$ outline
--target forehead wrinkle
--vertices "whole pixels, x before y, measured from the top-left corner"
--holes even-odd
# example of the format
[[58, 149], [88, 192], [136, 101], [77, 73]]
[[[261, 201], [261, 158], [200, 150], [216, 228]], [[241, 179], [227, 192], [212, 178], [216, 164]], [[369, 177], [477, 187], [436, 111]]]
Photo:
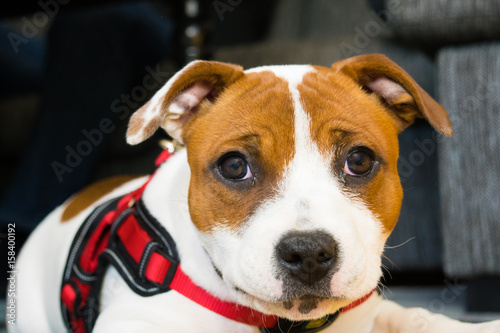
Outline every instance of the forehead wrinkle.
[[[273, 151], [278, 149], [283, 152], [286, 144], [286, 140], [282, 133], [279, 132], [276, 122], [271, 123], [247, 123], [233, 126], [235, 133], [228, 133], [229, 137], [224, 138], [221, 142], [221, 146], [230, 145], [242, 146], [255, 154], [259, 154], [266, 149], [273, 148]], [[272, 147], [265, 147], [270, 145], [271, 143]], [[284, 121], [282, 125], [286, 125]]]
[[221, 152], [219, 154], [227, 153], [236, 149], [243, 149], [249, 153], [253, 156], [258, 155], [260, 149], [261, 143], [260, 145], [261, 140], [260, 135], [256, 133], [250, 133], [246, 134], [242, 133], [242, 135], [226, 139], [222, 141], [218, 147]]
[[[311, 120], [310, 125], [313, 140], [324, 154], [334, 149], [333, 145], [338, 143], [354, 145], [365, 145], [382, 154], [387, 151], [392, 142], [392, 137], [385, 135], [380, 135], [380, 132], [387, 129], [379, 126], [380, 123], [386, 123], [390, 131], [391, 123], [386, 114], [386, 110], [381, 110], [377, 102], [372, 100], [365, 92], [361, 91], [359, 96], [356, 94], [341, 99], [336, 96], [335, 91], [325, 91], [325, 94], [335, 97], [331, 98], [326, 97], [313, 87], [307, 86], [308, 89], [303, 89], [306, 85], [300, 84], [301, 96], [305, 111]], [[345, 135], [337, 135], [341, 132], [345, 133]]]
[[339, 122], [336, 120], [317, 121], [314, 132], [316, 133], [315, 142], [319, 141], [318, 137], [322, 132], [326, 132], [330, 140], [329, 140], [328, 144], [332, 146], [335, 145], [362, 145], [375, 150], [379, 152], [380, 140], [375, 140], [372, 138], [376, 137], [375, 132], [368, 128], [367, 128], [362, 131], [358, 129], [354, 129], [354, 124], [345, 126], [349, 123], [342, 120], [342, 125], [338, 126]]

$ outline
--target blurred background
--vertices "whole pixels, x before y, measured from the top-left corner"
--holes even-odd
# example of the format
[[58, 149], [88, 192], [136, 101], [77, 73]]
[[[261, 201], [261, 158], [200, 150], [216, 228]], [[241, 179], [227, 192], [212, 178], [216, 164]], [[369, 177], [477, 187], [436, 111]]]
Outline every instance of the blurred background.
[[328, 66], [341, 59], [368, 53], [384, 53], [406, 70], [418, 83], [448, 110], [455, 132], [452, 138], [442, 138], [424, 121], [418, 121], [400, 136], [399, 169], [405, 193], [400, 221], [388, 242], [384, 262], [384, 295], [406, 306], [419, 306], [463, 320], [482, 321], [500, 317], [500, 156], [500, 24], [500, 0], [349, 0], [215, 0], [139, 1], [41, 0], [8, 2], [0, 5], [0, 148], [2, 180], [0, 184], [1, 272], [3, 281], [7, 271], [7, 225], [16, 224], [16, 253], [24, 240], [45, 215], [71, 195], [91, 182], [116, 174], [143, 174], [152, 172], [160, 148], [156, 142], [166, 134], [158, 132], [154, 138], [136, 147], [126, 146], [124, 138], [129, 115], [147, 100], [183, 65], [194, 59], [211, 59], [241, 64], [246, 68], [272, 64], [312, 64]]

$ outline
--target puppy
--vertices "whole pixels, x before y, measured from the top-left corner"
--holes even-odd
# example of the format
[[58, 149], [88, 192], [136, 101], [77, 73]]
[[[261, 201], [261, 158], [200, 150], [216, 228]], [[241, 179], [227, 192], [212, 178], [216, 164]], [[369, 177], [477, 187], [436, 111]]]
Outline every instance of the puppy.
[[500, 321], [474, 325], [458, 322], [422, 309], [405, 309], [381, 297], [375, 290], [381, 277], [381, 257], [385, 242], [398, 220], [403, 193], [397, 171], [398, 135], [417, 118], [425, 118], [439, 132], [449, 137], [453, 129], [445, 110], [415, 83], [407, 73], [383, 55], [374, 54], [355, 57], [335, 63], [330, 68], [306, 65], [268, 66], [244, 70], [238, 65], [207, 61], [193, 61], [176, 74], [131, 118], [127, 135], [128, 144], [140, 144], [161, 127], [186, 148], [173, 154], [173, 148], [163, 153], [154, 176], [134, 179], [121, 177], [98, 183], [71, 198], [47, 217], [31, 236], [17, 261], [18, 281], [17, 326], [9, 326], [10, 332], [239, 332], [243, 333], [258, 332], [412, 332], [441, 333], [500, 332]]

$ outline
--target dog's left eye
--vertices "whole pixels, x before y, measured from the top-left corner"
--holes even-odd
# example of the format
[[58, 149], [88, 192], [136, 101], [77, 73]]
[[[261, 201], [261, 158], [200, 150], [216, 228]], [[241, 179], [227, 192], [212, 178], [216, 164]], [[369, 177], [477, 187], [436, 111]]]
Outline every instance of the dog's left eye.
[[238, 155], [228, 155], [230, 156], [223, 157], [219, 163], [218, 167], [221, 175], [225, 178], [231, 180], [243, 180], [251, 178], [253, 175], [251, 171], [250, 167], [246, 160], [242, 157]]
[[343, 171], [347, 174], [353, 176], [360, 176], [367, 175], [372, 169], [375, 161], [373, 155], [372, 151], [367, 148], [363, 147], [357, 147], [349, 153], [345, 163]]

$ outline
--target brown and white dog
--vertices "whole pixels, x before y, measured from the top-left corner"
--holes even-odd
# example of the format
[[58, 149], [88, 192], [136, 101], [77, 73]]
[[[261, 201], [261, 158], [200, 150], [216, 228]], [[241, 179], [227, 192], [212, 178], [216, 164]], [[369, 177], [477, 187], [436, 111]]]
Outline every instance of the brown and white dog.
[[[425, 118], [438, 132], [450, 136], [452, 129], [446, 111], [414, 82], [410, 76], [385, 56], [374, 54], [347, 59], [333, 64], [330, 68], [306, 65], [266, 66], [244, 71], [240, 66], [218, 62], [196, 61], [189, 64], [169, 80], [163, 88], [131, 118], [126, 140], [131, 144], [140, 144], [161, 127], [187, 147], [161, 166], [145, 189], [143, 199], [146, 207], [175, 240], [184, 272], [199, 286], [217, 298], [290, 320], [312, 320], [331, 314], [370, 293], [378, 284], [381, 277], [381, 258], [385, 242], [398, 220], [403, 193], [397, 171], [398, 135], [418, 117]], [[61, 281], [71, 243], [82, 222], [98, 204], [139, 188], [146, 179], [115, 178], [90, 187], [69, 200], [50, 214], [31, 236], [17, 261], [18, 275], [17, 324], [9, 327], [11, 332], [66, 332], [59, 305]], [[103, 281], [100, 310], [94, 332], [260, 332], [258, 327], [224, 318], [173, 291], [143, 298], [129, 289], [114, 267], [108, 267]], [[342, 314], [322, 332], [424, 332], [431, 333], [500, 332], [500, 321], [480, 324], [461, 323], [422, 309], [406, 309], [374, 293], [364, 303]], [[314, 270], [303, 269], [308, 263], [315, 266]]]

